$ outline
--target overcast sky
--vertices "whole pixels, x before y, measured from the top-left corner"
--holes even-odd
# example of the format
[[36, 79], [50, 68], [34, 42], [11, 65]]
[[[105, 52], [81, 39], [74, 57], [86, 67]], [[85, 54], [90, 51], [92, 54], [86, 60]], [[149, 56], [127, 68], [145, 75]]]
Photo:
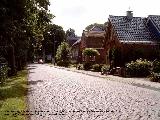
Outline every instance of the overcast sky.
[[107, 21], [110, 14], [111, 15], [126, 15], [126, 11], [130, 9], [133, 10], [133, 16], [143, 17], [147, 17], [149, 15], [160, 15], [160, 0], [50, 0], [51, 4], [50, 8], [51, 12], [52, 13], [56, 16], [53, 20], [53, 23], [57, 24], [63, 27], [65, 31], [69, 28], [71, 28], [75, 29], [76, 34], [81, 36], [81, 34], [83, 30], [86, 26], [91, 24], [94, 23], [103, 23]]

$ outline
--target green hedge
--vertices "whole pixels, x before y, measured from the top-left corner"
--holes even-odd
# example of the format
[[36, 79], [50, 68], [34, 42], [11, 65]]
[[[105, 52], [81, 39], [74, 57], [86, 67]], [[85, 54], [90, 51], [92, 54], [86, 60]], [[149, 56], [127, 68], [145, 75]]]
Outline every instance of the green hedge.
[[105, 73], [109, 72], [110, 68], [110, 66], [108, 65], [103, 65], [101, 68], [101, 74], [107, 74]]
[[152, 71], [156, 73], [160, 73], [160, 62], [156, 60], [154, 62], [153, 60], [152, 67]]
[[8, 75], [8, 65], [5, 63], [0, 63], [0, 83], [3, 83], [7, 77]]
[[92, 65], [92, 67], [93, 71], [97, 72], [101, 72], [101, 69], [103, 65], [101, 64], [96, 64]]
[[71, 64], [70, 63], [69, 61], [58, 61], [57, 64], [58, 66], [67, 67]]
[[153, 82], [160, 82], [160, 73], [156, 73], [152, 72], [150, 76], [150, 80]]
[[83, 64], [78, 64], [76, 68], [79, 70], [83, 70]]
[[151, 66], [151, 62], [146, 60], [140, 59], [139, 59], [135, 61], [131, 61], [131, 62], [126, 64], [126, 71], [127, 75], [129, 75], [131, 77], [145, 77], [149, 75], [150, 75]]
[[84, 70], [90, 70], [92, 67], [92, 63], [90, 62], [87, 62], [83, 63], [83, 66]]

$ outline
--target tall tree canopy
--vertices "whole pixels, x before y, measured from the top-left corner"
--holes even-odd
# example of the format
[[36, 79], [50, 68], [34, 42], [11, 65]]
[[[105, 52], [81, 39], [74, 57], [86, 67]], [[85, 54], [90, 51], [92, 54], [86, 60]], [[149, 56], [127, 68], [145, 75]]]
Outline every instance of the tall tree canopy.
[[70, 36], [71, 37], [75, 37], [76, 35], [75, 34], [75, 30], [71, 28], [69, 28], [66, 32], [66, 37]]
[[53, 50], [57, 50], [58, 46], [62, 43], [60, 42], [63, 42], [65, 38], [65, 32], [61, 26], [53, 24], [49, 24], [47, 27], [47, 28], [44, 33], [44, 37], [43, 46], [45, 49], [45, 53], [48, 54], [52, 53], [54, 56], [53, 52], [55, 53], [57, 52]]
[[41, 42], [43, 39], [43, 33], [45, 30], [47, 25], [53, 17], [48, 11], [49, 1], [47, 0], [1, 0], [0, 3], [0, 45], [1, 49], [0, 50], [0, 54], [8, 60], [9, 66], [14, 74], [16, 68], [16, 65], [19, 70], [26, 63], [27, 57], [32, 55], [28, 55], [34, 52], [29, 52], [36, 48], [39, 49], [41, 46]]
[[105, 26], [107, 25], [107, 22], [103, 23], [105, 24], [94, 23], [89, 25], [84, 29], [88, 31], [91, 29], [95, 26], [96, 26], [102, 29], [103, 30], [105, 30]]

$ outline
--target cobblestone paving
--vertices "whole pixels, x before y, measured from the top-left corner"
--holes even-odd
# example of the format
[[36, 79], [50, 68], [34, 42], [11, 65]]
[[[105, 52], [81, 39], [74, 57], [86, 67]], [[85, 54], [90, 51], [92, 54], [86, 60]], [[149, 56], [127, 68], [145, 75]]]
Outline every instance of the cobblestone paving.
[[101, 75], [101, 73], [99, 72], [95, 72], [80, 70], [78, 70], [74, 68], [68, 68], [60, 67], [56, 66], [56, 68], [63, 69], [70, 71], [74, 71], [75, 72], [84, 74], [97, 77], [103, 78], [107, 78], [107, 80], [115, 81], [128, 84], [132, 84], [133, 86], [137, 86], [146, 88], [155, 90], [160, 91], [160, 83], [154, 82], [152, 82], [148, 79], [150, 78], [133, 78], [135, 79], [131, 78], [126, 78], [117, 76], [109, 75]]
[[160, 120], [160, 91], [153, 90], [130, 85], [131, 84], [125, 84], [120, 82], [112, 81], [79, 73], [74, 72], [56, 68], [45, 65], [31, 64], [28, 68], [30, 73], [28, 77], [28, 81], [30, 85], [29, 88], [28, 99], [30, 115], [31, 120]]

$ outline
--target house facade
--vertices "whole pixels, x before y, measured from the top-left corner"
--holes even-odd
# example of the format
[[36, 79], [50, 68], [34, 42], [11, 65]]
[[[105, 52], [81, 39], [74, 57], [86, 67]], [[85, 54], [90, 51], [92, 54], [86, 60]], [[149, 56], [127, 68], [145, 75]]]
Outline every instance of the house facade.
[[76, 63], [81, 62], [82, 54], [80, 49], [81, 47], [81, 39], [79, 39], [72, 45], [71, 50], [71, 59], [76, 62]]
[[132, 11], [127, 11], [127, 15], [125, 16], [116, 16], [110, 15], [108, 19], [108, 25], [106, 28], [106, 41], [105, 46], [107, 54], [106, 58], [108, 58], [106, 60], [109, 65], [112, 60], [117, 66], [119, 66], [123, 65], [127, 62], [138, 59], [139, 58], [154, 59], [160, 56], [155, 52], [158, 52], [159, 48], [160, 36], [160, 16], [153, 15], [149, 15], [147, 18], [137, 17], [133, 17], [133, 15]]
[[100, 28], [96, 26], [94, 27], [88, 31], [83, 31], [81, 39], [80, 51], [81, 55], [81, 62], [85, 61], [85, 57], [86, 56], [82, 55], [83, 50], [86, 48], [93, 48], [97, 50], [99, 50], [97, 51], [101, 54], [100, 55], [95, 57], [94, 60], [97, 63], [105, 63], [106, 59], [105, 56], [106, 58], [105, 52], [106, 54], [105, 50], [104, 46], [105, 47], [104, 43], [105, 45], [105, 36], [106, 32]]

